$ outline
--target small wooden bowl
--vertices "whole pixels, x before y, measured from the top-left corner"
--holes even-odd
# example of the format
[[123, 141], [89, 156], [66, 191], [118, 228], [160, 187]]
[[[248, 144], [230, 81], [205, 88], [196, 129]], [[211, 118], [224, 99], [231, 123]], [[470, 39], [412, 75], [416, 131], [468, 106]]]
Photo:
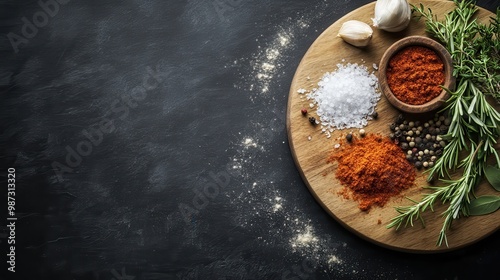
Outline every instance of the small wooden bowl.
[[397, 98], [392, 92], [387, 82], [386, 72], [390, 58], [404, 48], [411, 46], [421, 46], [426, 47], [434, 51], [441, 59], [444, 65], [444, 70], [445, 80], [443, 86], [450, 90], [455, 90], [455, 78], [453, 75], [453, 65], [451, 56], [447, 50], [440, 44], [436, 41], [427, 37], [421, 36], [409, 36], [396, 42], [387, 49], [382, 57], [379, 66], [379, 85], [381, 90], [390, 103], [399, 110], [410, 113], [425, 113], [437, 109], [443, 105], [450, 95], [444, 88], [441, 93], [436, 97], [428, 102], [420, 105], [414, 105], [405, 103]]

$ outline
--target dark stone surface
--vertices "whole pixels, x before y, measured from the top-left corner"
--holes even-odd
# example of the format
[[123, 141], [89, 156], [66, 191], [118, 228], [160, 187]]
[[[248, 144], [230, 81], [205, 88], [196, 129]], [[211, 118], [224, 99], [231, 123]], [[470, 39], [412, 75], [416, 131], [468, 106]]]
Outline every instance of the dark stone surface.
[[[434, 255], [416, 255], [390, 251], [360, 239], [335, 222], [315, 201], [303, 183], [293, 162], [287, 141], [285, 117], [289, 85], [302, 56], [318, 35], [341, 16], [369, 2], [365, 0], [307, 1], [292, 0], [264, 1], [219, 0], [183, 1], [138, 0], [64, 1], [44, 9], [35, 1], [4, 1], [0, 1], [0, 31], [1, 147], [2, 201], [7, 201], [6, 181], [7, 167], [16, 168], [16, 274], [7, 272], [7, 228], [1, 230], [2, 279], [334, 279], [473, 279], [484, 279], [496, 271], [500, 243], [497, 233], [474, 245], [451, 253]], [[309, 232], [314, 239], [309, 246], [292, 247], [296, 238]], [[498, 0], [483, 0], [478, 4], [493, 11], [498, 5]], [[22, 19], [38, 25], [28, 26]], [[1, 225], [6, 221], [4, 208]]]

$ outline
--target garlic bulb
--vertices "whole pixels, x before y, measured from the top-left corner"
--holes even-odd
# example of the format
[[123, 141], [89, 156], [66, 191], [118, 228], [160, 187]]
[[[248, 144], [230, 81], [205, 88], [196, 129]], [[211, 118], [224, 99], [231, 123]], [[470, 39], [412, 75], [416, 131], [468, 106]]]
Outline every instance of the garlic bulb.
[[350, 20], [343, 23], [341, 27], [337, 36], [342, 38], [345, 41], [350, 44], [358, 47], [362, 47], [367, 46], [370, 41], [372, 37], [373, 31], [371, 27], [367, 24], [363, 22], [355, 20]]
[[397, 32], [402, 30], [406, 28], [410, 22], [411, 14], [411, 10], [410, 6], [406, 0], [377, 0], [375, 7], [375, 18], [372, 18], [373, 26], [386, 31], [393, 32]]

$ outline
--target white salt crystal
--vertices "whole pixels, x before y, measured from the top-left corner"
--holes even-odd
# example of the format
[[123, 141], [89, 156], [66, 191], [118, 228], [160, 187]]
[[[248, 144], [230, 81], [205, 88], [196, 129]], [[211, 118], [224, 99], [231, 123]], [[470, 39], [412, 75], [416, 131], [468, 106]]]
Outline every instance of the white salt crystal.
[[373, 73], [369, 73], [366, 66], [348, 63], [347, 65], [337, 64], [337, 70], [330, 73], [326, 73], [318, 83], [318, 88], [313, 90], [307, 95], [317, 107], [317, 113], [321, 122], [329, 129], [360, 128], [367, 125], [367, 121], [371, 116], [380, 97], [378, 89], [378, 79]]
[[328, 264], [340, 264], [342, 263], [341, 259], [340, 259], [336, 256], [335, 255], [331, 255], [328, 260]]

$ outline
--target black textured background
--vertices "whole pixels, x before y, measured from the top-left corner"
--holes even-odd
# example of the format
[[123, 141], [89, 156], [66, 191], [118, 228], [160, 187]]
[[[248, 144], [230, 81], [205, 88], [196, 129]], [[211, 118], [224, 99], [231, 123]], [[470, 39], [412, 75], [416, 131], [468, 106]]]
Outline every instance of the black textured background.
[[[16, 168], [16, 274], [7, 272], [7, 229], [3, 225], [0, 232], [1, 279], [102, 279], [106, 280], [191, 279], [489, 279], [497, 272], [500, 243], [497, 233], [472, 246], [446, 254], [418, 255], [390, 251], [367, 242], [350, 233], [337, 223], [315, 202], [302, 181], [293, 162], [287, 140], [285, 117], [289, 86], [298, 63], [310, 45], [323, 30], [346, 13], [370, 2], [366, 0], [278, 0], [274, 1], [212, 0], [64, 0], [44, 20], [42, 7], [35, 1], [0, 0], [0, 104], [2, 189], [6, 188], [7, 167]], [[23, 17], [33, 23], [34, 14], [40, 28], [28, 30], [15, 49], [8, 38], [23, 35]], [[298, 235], [309, 232], [314, 239], [310, 246], [291, 246]], [[499, 5], [498, 0], [482, 0], [477, 3], [493, 12]], [[7, 193], [1, 192], [1, 225], [5, 223]]]

